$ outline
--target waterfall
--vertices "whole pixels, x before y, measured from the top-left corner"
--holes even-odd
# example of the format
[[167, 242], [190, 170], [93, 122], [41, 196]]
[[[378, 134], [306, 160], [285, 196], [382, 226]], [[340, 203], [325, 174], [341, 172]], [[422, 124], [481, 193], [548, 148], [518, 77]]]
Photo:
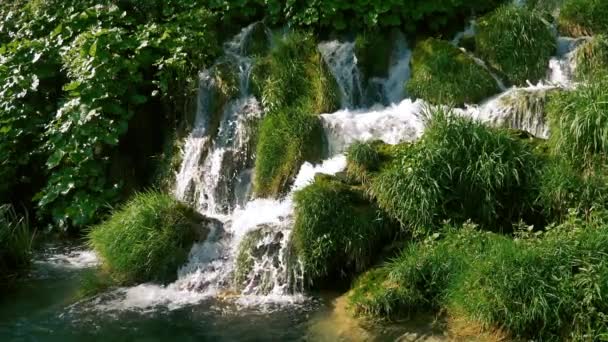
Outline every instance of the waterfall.
[[[342, 110], [321, 115], [329, 156], [323, 163], [316, 165], [305, 163], [300, 170], [290, 192], [282, 199], [251, 199], [250, 192], [252, 168], [255, 157], [252, 150], [255, 128], [264, 113], [258, 101], [249, 93], [248, 82], [253, 61], [245, 51], [254, 29], [251, 25], [225, 45], [225, 57], [210, 69], [201, 72], [197, 114], [193, 129], [185, 142], [182, 165], [176, 178], [175, 197], [193, 204], [201, 213], [214, 219], [207, 241], [193, 245], [188, 262], [178, 271], [178, 280], [166, 286], [146, 284], [118, 290], [104, 306], [113, 309], [150, 309], [158, 305], [176, 308], [211, 297], [231, 298], [246, 305], [265, 303], [292, 303], [304, 300], [304, 280], [300, 261], [294, 256], [290, 240], [294, 219], [293, 193], [309, 185], [317, 172], [333, 175], [344, 170], [346, 166], [345, 150], [356, 141], [382, 140], [390, 144], [415, 141], [421, 137], [425, 128], [425, 112], [432, 106], [424, 101], [406, 98], [404, 87], [410, 76], [411, 52], [403, 36], [396, 38], [388, 78], [373, 78], [366, 81], [381, 92], [376, 105], [370, 105], [357, 65], [354, 42], [333, 41], [321, 43], [318, 48], [342, 92]], [[544, 108], [547, 97], [552, 91], [576, 86], [572, 79], [574, 49], [578, 46], [580, 40], [561, 38], [558, 51], [548, 67], [547, 78], [537, 85], [510, 88], [482, 103], [454, 110], [456, 114], [474, 118], [495, 126], [526, 130], [537, 137], [546, 138], [550, 134], [544, 116]]]

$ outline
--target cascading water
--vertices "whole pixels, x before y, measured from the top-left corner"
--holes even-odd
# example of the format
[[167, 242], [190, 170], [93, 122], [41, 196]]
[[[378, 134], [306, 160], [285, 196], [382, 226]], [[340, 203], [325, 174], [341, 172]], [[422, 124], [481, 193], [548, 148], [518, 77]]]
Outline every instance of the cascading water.
[[[402, 36], [396, 41], [388, 78], [367, 80], [381, 90], [381, 104], [359, 110], [366, 102], [355, 55], [354, 43], [334, 41], [320, 44], [318, 48], [343, 94], [343, 109], [335, 113], [321, 115], [330, 157], [318, 166], [304, 163], [289, 194], [281, 199], [249, 199], [250, 169], [254, 158], [251, 149], [252, 126], [264, 115], [256, 99], [248, 94], [247, 85], [252, 60], [242, 52], [251, 27], [237, 36], [226, 48], [229, 63], [238, 73], [239, 92], [227, 100], [218, 118], [214, 119], [214, 94], [222, 90], [221, 78], [213, 76], [221, 69], [221, 64], [201, 74], [201, 85], [196, 123], [184, 149], [184, 160], [176, 181], [176, 197], [193, 203], [204, 214], [219, 219], [212, 225], [207, 241], [194, 245], [187, 264], [180, 269], [177, 281], [165, 287], [147, 284], [120, 290], [108, 308], [148, 308], [161, 304], [173, 309], [211, 296], [235, 297], [239, 303], [294, 302], [302, 300], [304, 280], [299, 262], [290, 249], [290, 239], [294, 216], [293, 194], [313, 181], [316, 173], [335, 174], [346, 168], [345, 150], [355, 141], [381, 140], [393, 144], [420, 139], [425, 127], [425, 111], [431, 106], [422, 100], [405, 99], [404, 85], [409, 77], [411, 52]], [[455, 110], [458, 114], [475, 118], [496, 126], [523, 129], [539, 137], [547, 137], [549, 132], [544, 120], [543, 108], [547, 94], [555, 89], [574, 86], [571, 77], [573, 68], [571, 54], [577, 43], [561, 38], [560, 50], [555, 57], [562, 72], [557, 76], [552, 62], [547, 79], [536, 86], [509, 89], [481, 104]]]

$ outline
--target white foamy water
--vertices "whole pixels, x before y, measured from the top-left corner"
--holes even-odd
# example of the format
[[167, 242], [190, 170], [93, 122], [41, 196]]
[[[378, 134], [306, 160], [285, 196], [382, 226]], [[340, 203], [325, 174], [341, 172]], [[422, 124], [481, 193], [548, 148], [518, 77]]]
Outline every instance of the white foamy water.
[[60, 250], [51, 250], [49, 255], [47, 255], [40, 259], [34, 261], [35, 264], [47, 265], [58, 268], [76, 269], [91, 268], [99, 265], [100, 263], [99, 259], [95, 252], [88, 250], [68, 250], [64, 251]]

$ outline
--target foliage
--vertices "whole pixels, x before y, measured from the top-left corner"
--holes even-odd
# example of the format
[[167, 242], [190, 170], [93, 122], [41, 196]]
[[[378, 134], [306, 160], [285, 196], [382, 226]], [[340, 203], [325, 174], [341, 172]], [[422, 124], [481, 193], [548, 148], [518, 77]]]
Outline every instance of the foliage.
[[576, 90], [556, 93], [551, 96], [547, 108], [551, 133], [550, 142], [554, 152], [567, 158], [577, 165], [583, 168], [592, 164], [598, 159], [605, 160], [608, 152], [608, 94], [606, 90], [608, 85], [608, 78], [602, 77], [590, 83], [580, 85]]
[[608, 3], [602, 0], [565, 0], [561, 8], [558, 22], [560, 30], [564, 33], [571, 36], [584, 36], [604, 33], [608, 34]]
[[421, 98], [434, 104], [446, 104], [456, 106], [476, 103], [498, 92], [498, 87], [496, 82], [488, 71], [459, 49], [446, 41], [430, 38], [417, 44], [412, 57], [412, 77], [407, 84], [407, 90], [410, 95]]
[[444, 218], [456, 222], [464, 222], [470, 219], [488, 229], [500, 230], [511, 229], [511, 223], [532, 215], [537, 184], [539, 159], [535, 154], [531, 145], [515, 136], [508, 130], [489, 128], [474, 120], [457, 116], [438, 110], [432, 114], [425, 134], [421, 140], [405, 149], [401, 149], [390, 167], [386, 167], [373, 179], [370, 191], [381, 207], [393, 218], [399, 221], [405, 229], [411, 230], [415, 234], [424, 234], [438, 225]]
[[339, 97], [336, 82], [327, 70], [317, 49], [315, 41], [310, 34], [293, 32], [277, 42], [270, 55], [263, 61], [267, 76], [261, 83], [263, 103], [268, 112], [261, 124], [257, 148], [257, 155], [255, 168], [254, 191], [260, 197], [276, 196], [285, 192], [292, 181], [300, 166], [305, 161], [317, 161], [322, 155], [322, 127], [316, 114], [330, 112], [338, 109]]
[[120, 209], [114, 211], [108, 220], [93, 228], [89, 234], [90, 244], [103, 260], [104, 268], [118, 281], [124, 283], [131, 283], [151, 281], [169, 281], [177, 277], [177, 269], [186, 261], [191, 245], [197, 238], [197, 228], [203, 220], [194, 210], [175, 200], [168, 195], [152, 192], [137, 194], [137, 195]]
[[379, 211], [377, 207], [368, 201], [360, 191], [333, 178], [318, 175], [314, 183], [295, 194], [295, 213], [296, 219], [293, 232], [293, 239], [296, 252], [303, 264], [304, 272], [307, 278], [312, 282], [316, 282], [350, 276], [364, 270], [371, 265], [383, 242], [393, 234], [388, 221]]
[[29, 223], [27, 217], [20, 217], [11, 205], [2, 205], [0, 208], [0, 281], [5, 280], [9, 278], [29, 265], [31, 256], [33, 237], [30, 231]]
[[582, 221], [574, 217], [543, 234], [522, 231], [515, 240], [498, 234], [478, 231], [471, 224], [458, 229], [448, 228], [426, 241], [413, 244], [393, 261], [362, 276], [356, 284], [349, 297], [351, 308], [356, 314], [380, 318], [400, 318], [419, 311], [435, 311], [444, 310], [453, 318], [477, 323], [487, 330], [501, 328], [514, 338], [541, 340], [600, 340], [608, 336], [607, 316], [608, 308], [604, 299], [608, 290], [608, 268], [606, 256], [608, 251], [608, 230], [604, 219], [594, 218], [589, 221]]
[[[194, 2], [164, 2], [161, 12], [151, 11], [149, 16], [140, 16], [144, 3], [79, 0], [72, 2], [45, 0], [0, 6], [0, 11], [7, 17], [0, 28], [0, 35], [12, 40], [0, 47], [0, 82], [7, 85], [0, 94], [0, 121], [3, 133], [0, 137], [0, 154], [3, 158], [2, 176], [7, 176], [0, 187], [2, 197], [19, 187], [24, 188], [24, 201], [39, 192], [34, 198], [42, 217], [51, 218], [64, 229], [83, 226], [94, 222], [107, 204], [116, 203], [120, 198], [122, 182], [111, 175], [117, 161], [111, 159], [126, 136], [134, 118], [164, 102], [165, 112], [157, 109], [148, 113], [151, 120], [177, 119], [182, 103], [196, 88], [196, 72], [214, 56], [218, 45], [213, 34], [214, 16]], [[22, 198], [10, 198], [17, 203]], [[43, 167], [46, 160], [46, 173]]]
[[536, 82], [545, 76], [549, 60], [556, 50], [556, 38], [548, 24], [543, 19], [538, 12], [532, 11], [526, 8], [513, 5], [507, 6], [505, 5], [479, 20], [477, 27], [476, 43], [477, 51], [483, 59], [487, 61], [491, 66], [500, 71], [515, 85], [525, 85], [527, 81]]
[[576, 67], [575, 72], [576, 78], [582, 81], [587, 80], [591, 81], [596, 77], [604, 75], [608, 73], [608, 38], [604, 35], [597, 35], [592, 38], [581, 46], [577, 48], [574, 56]]

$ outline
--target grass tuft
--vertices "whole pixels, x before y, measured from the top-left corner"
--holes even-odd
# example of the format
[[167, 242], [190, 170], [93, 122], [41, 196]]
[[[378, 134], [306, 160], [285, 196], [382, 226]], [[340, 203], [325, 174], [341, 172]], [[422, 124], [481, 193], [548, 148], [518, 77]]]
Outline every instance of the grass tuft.
[[193, 242], [199, 238], [201, 233], [203, 218], [190, 208], [174, 199], [168, 195], [155, 192], [136, 194], [130, 201], [121, 208], [115, 211], [108, 220], [93, 228], [89, 234], [90, 244], [100, 256], [103, 262], [104, 270], [110, 274], [118, 283], [134, 283], [150, 281], [164, 282], [174, 280], [177, 275], [177, 270], [186, 260]]
[[565, 0], [561, 8], [558, 20], [560, 31], [567, 35], [576, 37], [581, 36], [588, 36], [598, 34], [608, 34], [608, 2], [601, 0]]
[[476, 41], [477, 53], [494, 68], [500, 71], [515, 85], [525, 85], [527, 81], [535, 82], [543, 78], [546, 74], [551, 56], [555, 54], [556, 48], [556, 39], [548, 23], [544, 21], [540, 13], [535, 11], [531, 11], [527, 8], [513, 5], [505, 5], [479, 20]]
[[20, 271], [29, 266], [31, 259], [33, 236], [30, 230], [29, 223], [27, 217], [20, 217], [11, 205], [0, 205], [0, 281], [7, 280], [13, 277]]
[[498, 85], [489, 72], [461, 50], [446, 41], [430, 38], [417, 44], [412, 57], [412, 77], [407, 84], [407, 90], [410, 95], [421, 98], [434, 104], [444, 104], [456, 106], [476, 103], [498, 92]]
[[597, 35], [586, 42], [576, 50], [575, 57], [575, 62], [576, 66], [575, 73], [576, 78], [580, 81], [592, 81], [599, 76], [602, 76], [608, 74], [608, 39], [606, 35]]

